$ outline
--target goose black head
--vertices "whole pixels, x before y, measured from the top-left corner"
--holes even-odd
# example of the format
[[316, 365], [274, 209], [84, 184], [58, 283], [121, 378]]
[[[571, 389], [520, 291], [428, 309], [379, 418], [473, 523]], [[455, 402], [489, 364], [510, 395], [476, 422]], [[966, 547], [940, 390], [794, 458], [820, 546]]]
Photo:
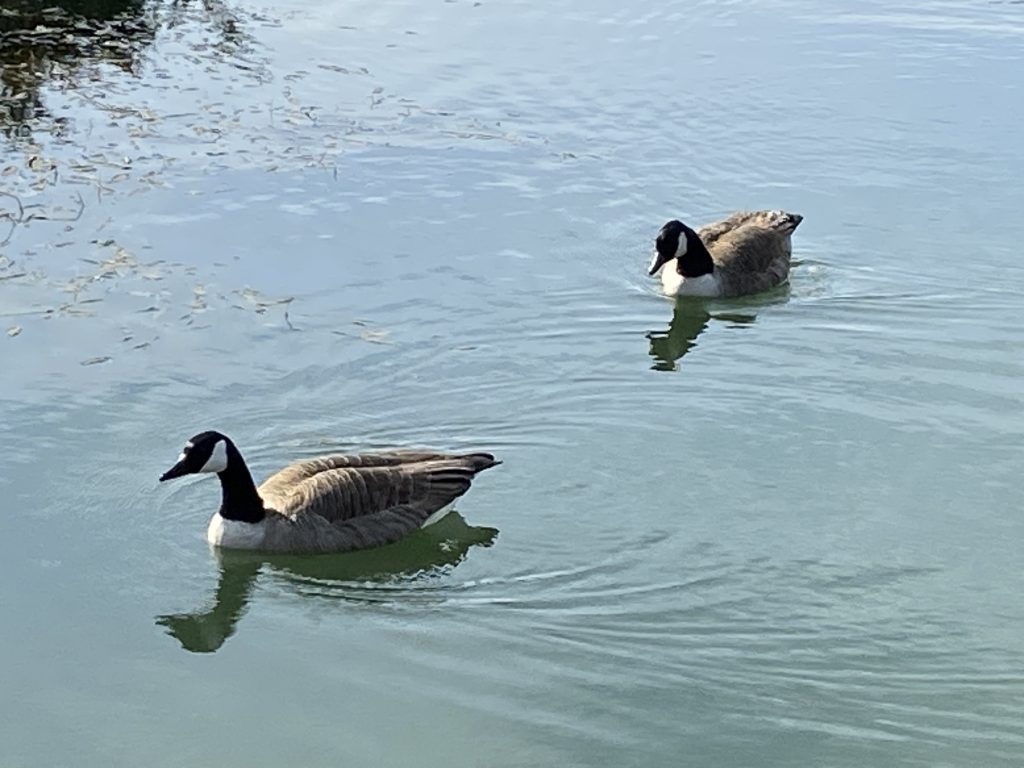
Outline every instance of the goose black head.
[[205, 473], [217, 473], [225, 471], [228, 466], [231, 442], [225, 435], [215, 431], [208, 431], [193, 436], [185, 445], [176, 463], [159, 478], [161, 482], [190, 474]]
[[668, 262], [674, 259], [678, 259], [680, 273], [687, 277], [696, 277], [713, 272], [713, 263], [709, 254], [698, 234], [690, 227], [677, 220], [671, 220], [661, 227], [655, 242], [655, 252], [649, 268], [649, 275], [654, 275]]

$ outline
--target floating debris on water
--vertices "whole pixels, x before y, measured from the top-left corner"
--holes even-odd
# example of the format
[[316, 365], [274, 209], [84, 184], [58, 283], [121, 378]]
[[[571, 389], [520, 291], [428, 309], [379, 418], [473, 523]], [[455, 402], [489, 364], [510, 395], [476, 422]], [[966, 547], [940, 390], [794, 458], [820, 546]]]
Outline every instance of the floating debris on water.
[[109, 362], [113, 359], [111, 356], [99, 356], [87, 359], [81, 362], [80, 365], [85, 366], [89, 366], [101, 364]]
[[[299, 331], [291, 318], [294, 296], [270, 296], [256, 287], [212, 286], [211, 266], [143, 260], [142, 244], [109, 237], [120, 211], [116, 200], [176, 185], [183, 196], [195, 177], [239, 169], [288, 174], [314, 167], [337, 180], [350, 152], [372, 147], [429, 146], [444, 149], [466, 141], [546, 144], [544, 137], [520, 135], [500, 125], [464, 117], [441, 104], [425, 104], [396, 91], [342, 48], [336, 60], [320, 54], [294, 71], [273, 71], [274, 53], [257, 38], [258, 27], [281, 27], [279, 20], [230, 2], [164, 2], [160, 0], [73, 0], [62, 9], [43, 0], [4, 0], [0, 9], [0, 187], [0, 251], [18, 246], [18, 263], [0, 252], [0, 289], [19, 292], [31, 281], [52, 294], [36, 301], [33, 319], [75, 318], [120, 312], [147, 327], [181, 320], [194, 329], [197, 314], [231, 306], [268, 321], [281, 306], [283, 327]], [[388, 332], [362, 324], [363, 331], [340, 334], [377, 344], [392, 343]], [[331, 81], [329, 104], [324, 102], [324, 81]], [[81, 364], [94, 365], [111, 359], [98, 356]], [[39, 240], [16, 243], [39, 232]]]
[[387, 344], [391, 343], [388, 339], [390, 335], [390, 332], [386, 330], [375, 330], [365, 329], [360, 334], [360, 338], [367, 342], [379, 344]]

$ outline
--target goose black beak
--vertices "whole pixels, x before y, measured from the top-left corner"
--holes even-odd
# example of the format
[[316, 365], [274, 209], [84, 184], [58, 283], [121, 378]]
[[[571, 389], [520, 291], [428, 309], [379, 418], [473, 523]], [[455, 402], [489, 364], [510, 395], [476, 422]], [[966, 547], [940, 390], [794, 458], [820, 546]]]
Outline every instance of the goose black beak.
[[666, 257], [659, 253], [655, 253], [650, 265], [649, 272], [648, 271], [649, 276], [654, 276], [671, 257]]
[[162, 482], [188, 474], [188, 470], [184, 467], [184, 460], [177, 463], [160, 476], [159, 481]]

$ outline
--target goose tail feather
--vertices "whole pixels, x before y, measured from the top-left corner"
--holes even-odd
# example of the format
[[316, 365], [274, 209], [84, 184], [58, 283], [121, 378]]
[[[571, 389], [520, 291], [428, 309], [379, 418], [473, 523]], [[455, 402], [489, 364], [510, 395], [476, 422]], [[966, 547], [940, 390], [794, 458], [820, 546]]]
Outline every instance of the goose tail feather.
[[802, 215], [779, 210], [770, 212], [770, 225], [777, 230], [788, 233], [792, 233], [799, 225], [803, 219]]

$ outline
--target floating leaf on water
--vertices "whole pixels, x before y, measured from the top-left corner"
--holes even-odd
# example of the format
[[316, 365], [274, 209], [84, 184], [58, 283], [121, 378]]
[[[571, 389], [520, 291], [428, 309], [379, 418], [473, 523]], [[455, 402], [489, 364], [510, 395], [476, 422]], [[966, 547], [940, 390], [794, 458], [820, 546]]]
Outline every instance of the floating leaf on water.
[[85, 366], [95, 365], [105, 363], [111, 361], [113, 357], [107, 356], [99, 356], [90, 358], [81, 362], [80, 365]]
[[87, 310], [81, 309], [73, 305], [65, 305], [60, 308], [60, 313], [64, 315], [76, 317], [85, 317], [94, 316], [95, 313]]
[[22, 332], [23, 328], [19, 325], [14, 325], [7, 329], [7, 335], [12, 338], [18, 335]]
[[290, 304], [294, 299], [294, 297], [287, 297], [280, 299], [261, 299], [256, 302], [258, 307], [266, 307], [284, 304]]
[[385, 344], [390, 343], [387, 339], [391, 332], [384, 330], [373, 330], [365, 329], [360, 334], [360, 338], [371, 343]]
[[54, 162], [35, 155], [28, 159], [28, 167], [32, 170], [38, 172], [47, 172], [56, 167]]

